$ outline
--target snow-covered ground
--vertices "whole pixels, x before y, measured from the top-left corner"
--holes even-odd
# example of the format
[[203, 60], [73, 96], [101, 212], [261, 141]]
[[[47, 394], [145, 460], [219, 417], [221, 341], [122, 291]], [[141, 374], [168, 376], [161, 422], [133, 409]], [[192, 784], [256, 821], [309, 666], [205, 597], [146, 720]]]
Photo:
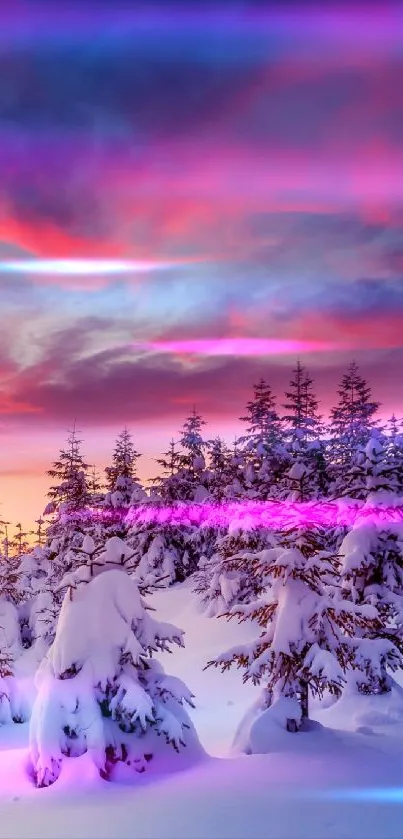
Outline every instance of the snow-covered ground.
[[[241, 674], [235, 671], [224, 674], [213, 669], [203, 671], [204, 663], [254, 630], [249, 626], [206, 617], [198, 612], [190, 581], [166, 591], [157, 592], [151, 599], [158, 618], [172, 621], [186, 631], [186, 648], [165, 656], [168, 673], [182, 677], [196, 695], [197, 708], [191, 713], [203, 745], [210, 756], [189, 767], [185, 756], [173, 754], [168, 766], [150, 766], [144, 775], [135, 775], [123, 766], [115, 776], [115, 783], [103, 782], [87, 755], [65, 761], [60, 779], [51, 788], [36, 790], [28, 773], [28, 724], [0, 727], [0, 837], [77, 837], [149, 839], [191, 839], [298, 838], [356, 839], [360, 837], [401, 837], [403, 833], [403, 697], [397, 689], [391, 696], [375, 698], [347, 696], [330, 708], [317, 708], [313, 715], [317, 721], [309, 732], [291, 733], [261, 730], [262, 722], [256, 723], [252, 734], [271, 750], [269, 754], [239, 755], [230, 752], [236, 731], [244, 714], [259, 697], [259, 689], [243, 684]], [[23, 667], [27, 675], [31, 664], [28, 653]]]

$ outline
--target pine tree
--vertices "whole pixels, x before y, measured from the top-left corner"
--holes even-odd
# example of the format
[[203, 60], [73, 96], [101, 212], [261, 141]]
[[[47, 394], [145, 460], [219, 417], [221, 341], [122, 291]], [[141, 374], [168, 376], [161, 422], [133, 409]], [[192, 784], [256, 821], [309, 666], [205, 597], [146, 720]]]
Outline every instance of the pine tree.
[[229, 500], [238, 500], [247, 497], [248, 488], [246, 483], [247, 469], [246, 458], [240, 438], [235, 437], [233, 445], [229, 453], [228, 463], [229, 477], [229, 482], [227, 486], [226, 493]]
[[321, 697], [326, 689], [338, 696], [341, 692], [347, 668], [358, 667], [361, 662], [357, 630], [369, 627], [375, 632], [378, 626], [376, 609], [362, 608], [340, 598], [336, 587], [332, 585], [337, 572], [337, 559], [326, 552], [313, 553], [308, 559], [298, 548], [273, 549], [262, 552], [249, 562], [253, 575], [270, 591], [270, 595], [245, 604], [238, 604], [224, 614], [228, 619], [236, 615], [240, 621], [255, 620], [261, 628], [261, 635], [251, 642], [238, 645], [209, 662], [207, 666], [219, 666], [224, 671], [236, 664], [245, 669], [244, 681], [250, 680], [257, 685], [265, 678], [269, 702], [277, 703], [286, 700], [286, 726], [289, 731], [297, 731], [309, 716], [309, 693]]
[[398, 495], [403, 495], [403, 429], [402, 420], [399, 421], [393, 414], [388, 423], [385, 430], [386, 440], [386, 455], [388, 463], [395, 470], [396, 490]]
[[211, 616], [217, 616], [227, 611], [239, 603], [246, 603], [257, 598], [265, 589], [265, 582], [252, 573], [252, 566], [249, 562], [266, 549], [276, 545], [276, 541], [272, 533], [267, 529], [261, 526], [251, 527], [246, 523], [232, 519], [230, 533], [217, 536], [215, 552], [210, 557], [202, 555], [197, 572], [194, 576], [194, 590], [207, 614]]
[[191, 415], [184, 422], [180, 435], [180, 444], [182, 447], [181, 459], [179, 464], [181, 469], [198, 470], [205, 467], [204, 457], [204, 453], [207, 447], [207, 443], [202, 436], [202, 428], [207, 424], [197, 412], [195, 406]]
[[32, 535], [32, 532], [24, 531], [21, 523], [17, 523], [15, 527], [16, 531], [12, 540], [11, 541], [11, 548], [13, 555], [19, 558], [25, 554], [29, 547], [29, 542], [28, 537]]
[[367, 499], [372, 499], [376, 504], [381, 497], [387, 497], [397, 494], [399, 490], [399, 473], [398, 462], [390, 458], [390, 453], [388, 450], [388, 441], [383, 431], [377, 428], [373, 428], [369, 439], [365, 448], [365, 458], [364, 462], [365, 476], [365, 486], [367, 495]]
[[254, 497], [264, 500], [275, 495], [278, 483], [284, 473], [287, 462], [287, 455], [283, 444], [282, 425], [275, 406], [275, 400], [270, 387], [263, 378], [254, 387], [254, 397], [247, 405], [247, 414], [240, 419], [247, 424], [247, 434], [239, 439], [245, 453], [246, 471], [245, 477], [249, 497]]
[[375, 522], [359, 517], [344, 539], [340, 548], [341, 566], [340, 572], [343, 596], [354, 604], [377, 609], [377, 626], [362, 626], [361, 634], [363, 639], [361, 647], [362, 667], [357, 679], [358, 688], [361, 693], [385, 693], [390, 690], [391, 682], [387, 669], [394, 671], [402, 666], [403, 643], [402, 639], [403, 623], [403, 539], [398, 527], [391, 525], [379, 526]]
[[192, 706], [192, 694], [180, 679], [168, 676], [152, 654], [169, 650], [172, 644], [183, 646], [183, 633], [173, 625], [159, 622], [151, 616], [135, 581], [122, 570], [108, 570], [65, 596], [53, 645], [40, 667], [37, 676], [38, 691], [30, 722], [30, 743], [32, 764], [37, 786], [48, 786], [58, 779], [64, 756], [76, 756], [88, 751], [103, 778], [110, 778], [115, 764], [120, 760], [138, 772], [143, 772], [151, 758], [158, 760], [159, 753], [170, 746], [178, 751], [187, 744], [196, 759], [203, 753], [190, 720], [182, 706], [185, 701]]
[[164, 508], [162, 501], [157, 501], [149, 511], [150, 515], [147, 515], [147, 507], [130, 510], [129, 525], [126, 541], [132, 552], [133, 562], [138, 577], [149, 586], [153, 587], [163, 585], [167, 586], [177, 582], [182, 582], [196, 570], [199, 559], [198, 542], [192, 538], [198, 533], [198, 528], [189, 521], [178, 524], [170, 520], [169, 509]]
[[214, 502], [220, 503], [228, 497], [228, 489], [233, 478], [231, 459], [231, 453], [224, 441], [219, 436], [208, 442], [208, 463], [207, 484], [209, 495]]
[[1, 543], [3, 547], [2, 553], [7, 560], [9, 556], [10, 552], [11, 545], [11, 541], [9, 537], [9, 531], [8, 529], [12, 522], [0, 520], [0, 536], [4, 538], [1, 539]]
[[130, 505], [134, 492], [140, 488], [140, 483], [137, 474], [137, 462], [140, 456], [136, 450], [130, 433], [126, 427], [117, 438], [112, 458], [112, 465], [106, 468], [105, 471], [107, 478], [107, 487], [109, 491], [108, 498], [113, 507], [126, 507]]
[[153, 488], [151, 491], [153, 496], [157, 497], [163, 500], [167, 503], [177, 501], [180, 496], [180, 482], [178, 475], [181, 457], [176, 448], [177, 444], [173, 438], [170, 442], [169, 450], [163, 454], [161, 458], [155, 460], [162, 468], [162, 474], [152, 479]]
[[371, 389], [365, 379], [360, 375], [358, 365], [353, 360], [343, 377], [338, 391], [339, 397], [339, 403], [331, 411], [330, 433], [331, 437], [330, 444], [332, 459], [331, 465], [334, 481], [332, 492], [336, 496], [343, 492], [346, 471], [353, 469], [362, 462], [364, 448], [370, 436], [371, 430], [376, 424], [375, 416], [380, 404], [371, 399]]
[[185, 421], [181, 431], [179, 442], [181, 450], [175, 451], [175, 441], [171, 441], [170, 450], [161, 458], [157, 461], [164, 471], [163, 475], [153, 480], [155, 488], [154, 493], [166, 502], [185, 501], [193, 501], [198, 502], [205, 499], [208, 495], [205, 455], [208, 449], [208, 442], [204, 440], [201, 432], [203, 427], [206, 423], [194, 408], [193, 412]]
[[68, 514], [72, 514], [83, 511], [90, 502], [91, 498], [88, 485], [89, 464], [85, 463], [81, 450], [81, 441], [78, 437], [74, 426], [68, 437], [67, 448], [61, 450], [59, 458], [47, 473], [52, 479], [57, 479], [57, 483], [50, 487], [48, 494], [51, 503], [47, 506], [48, 513], [61, 512]]
[[290, 390], [285, 392], [286, 401], [283, 406], [287, 412], [283, 417], [286, 429], [286, 434], [292, 443], [293, 437], [293, 431], [299, 430], [298, 438], [304, 437], [317, 439], [321, 419], [317, 412], [318, 406], [318, 402], [313, 391], [313, 381], [308, 372], [301, 364], [298, 359], [296, 367], [293, 371], [293, 377], [290, 382]]
[[162, 578], [166, 585], [183, 580], [196, 570], [198, 560], [197, 549], [197, 540], [193, 540], [196, 527], [189, 522], [182, 524], [172, 524], [169, 519], [169, 509], [164, 509], [165, 505], [195, 502], [208, 498], [208, 474], [204, 457], [208, 445], [200, 433], [205, 422], [195, 410], [185, 422], [180, 437], [182, 451], [177, 451], [175, 441], [171, 441], [170, 449], [157, 461], [164, 473], [153, 480], [154, 487], [151, 494], [149, 515], [140, 508], [137, 515], [135, 510], [130, 510], [130, 524], [127, 540], [136, 555], [137, 571], [141, 579], [152, 585], [157, 584]]
[[285, 438], [290, 461], [290, 465], [283, 480], [283, 495], [295, 501], [305, 501], [326, 495], [328, 487], [328, 478], [324, 444], [321, 438], [322, 429], [321, 422], [321, 416], [317, 413], [318, 407], [318, 402], [313, 390], [313, 380], [298, 359], [297, 365], [293, 372], [289, 390], [285, 392], [286, 401], [283, 406], [286, 412], [283, 418], [285, 429]]
[[178, 470], [175, 476], [177, 499], [181, 501], [198, 501], [203, 499], [208, 495], [205, 471], [206, 467], [205, 456], [209, 444], [204, 439], [201, 432], [206, 423], [194, 408], [192, 413], [185, 421], [180, 433], [180, 443], [181, 449], [178, 462]]
[[91, 508], [98, 507], [102, 506], [105, 498], [105, 494], [102, 489], [102, 484], [100, 476], [95, 465], [92, 465], [90, 473], [88, 480], [88, 488], [90, 495], [90, 504]]
[[390, 452], [388, 448], [388, 441], [382, 429], [373, 427], [370, 431], [366, 444], [359, 446], [350, 464], [346, 466], [343, 475], [343, 484], [339, 485], [338, 494], [339, 498], [344, 496], [377, 504], [382, 503], [393, 495], [398, 494], [399, 486], [398, 462], [390, 457]]
[[44, 519], [40, 516], [35, 522], [37, 526], [35, 533], [36, 540], [36, 544], [38, 547], [42, 547], [43, 542], [44, 538], [44, 531], [43, 527], [46, 523]]
[[14, 666], [22, 651], [19, 616], [18, 609], [23, 600], [21, 585], [20, 557], [12, 551], [12, 542], [8, 538], [8, 522], [3, 522], [4, 532], [3, 549], [0, 553], [0, 724], [11, 722], [22, 722], [25, 718], [25, 714], [22, 709], [18, 707], [18, 691], [16, 690]]
[[47, 569], [46, 576], [32, 606], [32, 615], [30, 619], [33, 642], [41, 649], [45, 649], [53, 642], [57, 617], [61, 608], [62, 597], [58, 590], [58, 586], [62, 577], [71, 566], [71, 550], [81, 545], [87, 530], [91, 530], [95, 526], [91, 509], [90, 466], [85, 461], [81, 451], [81, 441], [78, 437], [75, 426], [69, 433], [67, 447], [61, 450], [59, 458], [47, 473], [52, 479], [57, 480], [47, 493], [50, 501], [43, 514], [52, 518], [46, 530], [46, 538], [42, 550], [43, 562]]

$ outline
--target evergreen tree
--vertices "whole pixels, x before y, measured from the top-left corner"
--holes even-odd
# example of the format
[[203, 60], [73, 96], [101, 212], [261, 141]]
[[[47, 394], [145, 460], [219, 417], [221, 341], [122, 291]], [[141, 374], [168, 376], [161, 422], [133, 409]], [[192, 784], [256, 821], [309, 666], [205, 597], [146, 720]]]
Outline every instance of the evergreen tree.
[[180, 496], [180, 481], [178, 476], [181, 457], [176, 447], [177, 445], [174, 439], [171, 439], [169, 449], [162, 457], [155, 460], [162, 468], [162, 474], [152, 479], [153, 486], [152, 495], [161, 499], [168, 503], [178, 500]]
[[356, 682], [361, 693], [385, 693], [390, 690], [391, 680], [387, 670], [395, 671], [402, 666], [403, 634], [403, 539], [398, 527], [391, 525], [380, 526], [371, 521], [359, 517], [345, 538], [340, 548], [341, 566], [341, 578], [343, 597], [354, 603], [364, 607], [377, 608], [377, 625], [368, 624], [361, 628], [362, 642], [361, 646], [362, 666]]
[[321, 437], [322, 429], [320, 416], [317, 412], [318, 408], [318, 402], [313, 390], [313, 380], [298, 359], [297, 365], [293, 372], [289, 390], [285, 392], [286, 401], [283, 406], [286, 412], [283, 418], [285, 429], [285, 438], [290, 461], [290, 465], [283, 481], [283, 495], [295, 501], [305, 501], [326, 495], [328, 487], [328, 478], [324, 443]]
[[112, 465], [106, 468], [105, 471], [107, 478], [107, 488], [109, 492], [107, 499], [114, 507], [126, 507], [130, 505], [134, 492], [141, 489], [137, 474], [137, 461], [141, 455], [136, 450], [130, 433], [126, 427], [117, 438], [112, 458]]
[[180, 443], [182, 451], [179, 468], [193, 470], [199, 470], [205, 467], [204, 453], [207, 447], [207, 443], [202, 436], [202, 428], [207, 424], [197, 412], [195, 406], [192, 413], [186, 420], [180, 433]]
[[98, 507], [102, 506], [104, 502], [105, 494], [102, 489], [102, 484], [101, 479], [95, 465], [92, 465], [88, 481], [88, 488], [90, 495], [90, 504], [91, 508]]
[[149, 760], [169, 746], [178, 751], [187, 744], [198, 758], [203, 753], [190, 720], [182, 706], [185, 701], [192, 706], [192, 694], [180, 679], [168, 676], [152, 654], [169, 650], [172, 644], [183, 646], [183, 633], [173, 625], [159, 622], [151, 617], [137, 584], [123, 570], [109, 570], [93, 578], [88, 584], [66, 594], [58, 623], [54, 642], [37, 673], [38, 692], [33, 709], [30, 726], [31, 758], [37, 786], [48, 786], [58, 779], [64, 756], [76, 756], [88, 751], [102, 777], [109, 778], [117, 761], [122, 761], [139, 773], [144, 771]]
[[9, 535], [9, 531], [8, 529], [12, 522], [0, 520], [0, 531], [1, 543], [3, 547], [1, 554], [5, 557], [6, 561], [9, 557], [11, 545], [12, 540], [10, 540]]
[[229, 500], [236, 500], [247, 497], [247, 493], [248, 489], [246, 481], [247, 475], [248, 477], [246, 458], [240, 438], [235, 438], [232, 449], [230, 449], [228, 462], [229, 476], [230, 480], [227, 486], [226, 493]]
[[386, 441], [386, 455], [388, 463], [394, 469], [396, 484], [396, 491], [398, 495], [403, 495], [403, 430], [402, 421], [397, 419], [393, 413], [385, 429]]
[[382, 503], [382, 499], [390, 497], [398, 492], [399, 486], [398, 464], [396, 460], [392, 459], [388, 450], [388, 441], [383, 431], [379, 428], [373, 427], [370, 431], [369, 438], [365, 445], [359, 446], [352, 461], [345, 469], [343, 475], [343, 485], [339, 484], [338, 497], [346, 496], [354, 499], [370, 501], [375, 504]]
[[44, 529], [45, 521], [41, 516], [34, 522], [37, 526], [35, 533], [36, 541], [36, 545], [41, 548], [44, 540]]
[[32, 532], [24, 531], [20, 522], [15, 525], [16, 531], [13, 538], [11, 542], [11, 548], [13, 555], [19, 558], [23, 556], [29, 548], [29, 536], [33, 535]]
[[205, 455], [209, 445], [204, 439], [201, 432], [206, 423], [194, 408], [192, 414], [186, 419], [181, 431], [179, 441], [181, 449], [177, 455], [171, 445], [171, 451], [166, 460], [159, 460], [165, 471], [169, 470], [170, 474], [156, 481], [158, 494], [169, 501], [200, 501], [208, 496]]
[[246, 523], [238, 522], [234, 519], [229, 533], [217, 537], [215, 550], [211, 557], [202, 554], [197, 572], [194, 577], [194, 591], [198, 596], [203, 607], [209, 616], [216, 616], [226, 612], [239, 603], [245, 603], [254, 600], [264, 592], [266, 583], [253, 573], [254, 565], [248, 561], [253, 560], [265, 550], [276, 545], [276, 541], [272, 533], [266, 528], [259, 526], [251, 527]]
[[255, 497], [263, 500], [276, 495], [277, 484], [283, 475], [287, 462], [287, 457], [282, 438], [282, 425], [276, 410], [274, 398], [270, 386], [261, 378], [254, 388], [254, 397], [247, 405], [247, 414], [240, 419], [247, 424], [247, 434], [240, 439], [245, 455], [246, 466], [245, 475], [249, 497]]
[[20, 704], [17, 689], [14, 666], [22, 651], [22, 645], [18, 609], [23, 600], [21, 585], [20, 557], [11, 551], [11, 543], [8, 539], [8, 523], [3, 522], [5, 537], [3, 542], [4, 548], [0, 553], [0, 724], [25, 721], [27, 715]]
[[91, 501], [91, 496], [88, 484], [90, 467], [84, 460], [81, 450], [81, 441], [77, 436], [75, 426], [68, 436], [67, 448], [61, 450], [59, 458], [47, 473], [52, 479], [56, 479], [57, 483], [50, 487], [48, 494], [50, 502], [47, 508], [47, 514], [57, 512], [68, 514], [73, 514], [84, 510]]
[[40, 650], [45, 649], [53, 642], [57, 617], [61, 608], [62, 596], [58, 590], [61, 579], [71, 565], [71, 550], [81, 545], [86, 531], [94, 528], [93, 512], [90, 508], [92, 499], [90, 484], [90, 467], [84, 459], [81, 449], [82, 442], [78, 437], [74, 426], [68, 437], [67, 446], [60, 451], [59, 458], [47, 473], [55, 482], [50, 488], [48, 495], [50, 501], [43, 514], [52, 518], [46, 529], [46, 538], [42, 548], [41, 561], [38, 554], [37, 559], [48, 570], [31, 609], [30, 623], [33, 641]]
[[370, 436], [371, 430], [377, 423], [374, 418], [380, 404], [371, 399], [371, 389], [365, 379], [360, 375], [358, 365], [353, 361], [342, 378], [341, 384], [338, 390], [339, 398], [338, 404], [331, 411], [330, 433], [331, 461], [332, 471], [334, 480], [332, 492], [336, 496], [343, 491], [346, 471], [353, 469], [362, 462], [364, 448]]
[[219, 436], [208, 442], [208, 462], [207, 485], [209, 494], [213, 501], [220, 503], [228, 497], [228, 490], [233, 478], [232, 460], [230, 451], [224, 442]]
[[207, 666], [219, 666], [224, 672], [235, 664], [246, 669], [244, 679], [258, 684], [265, 679], [269, 702], [286, 701], [286, 726], [289, 731], [297, 731], [309, 716], [309, 693], [321, 697], [326, 689], [338, 696], [341, 692], [347, 668], [360, 666], [362, 662], [360, 650], [361, 640], [356, 633], [363, 628], [371, 628], [374, 632], [378, 629], [377, 612], [369, 607], [363, 608], [341, 599], [333, 582], [337, 572], [337, 559], [326, 552], [314, 553], [308, 558], [296, 547], [280, 550], [275, 548], [264, 551], [249, 561], [253, 574], [270, 591], [270, 595], [245, 604], [238, 604], [226, 612], [227, 619], [237, 615], [240, 621], [253, 620], [261, 627], [261, 635], [251, 642], [238, 645], [209, 662]]
[[379, 428], [373, 428], [369, 439], [365, 448], [365, 458], [364, 462], [365, 476], [365, 486], [367, 494], [367, 498], [371, 498], [375, 502], [383, 495], [387, 496], [393, 495], [399, 492], [399, 473], [398, 462], [391, 458], [388, 449], [388, 441], [384, 433]]
[[317, 414], [318, 402], [313, 390], [313, 381], [305, 367], [304, 368], [298, 359], [295, 369], [293, 371], [293, 377], [290, 382], [290, 389], [285, 393], [286, 401], [283, 406], [286, 411], [283, 417], [283, 421], [285, 424], [286, 436], [292, 443], [294, 439], [294, 433], [297, 429], [299, 440], [305, 437], [316, 439], [318, 435], [321, 417]]
[[150, 516], [147, 515], [147, 508], [138, 508], [130, 511], [128, 532], [126, 541], [132, 552], [132, 561], [137, 575], [147, 586], [168, 585], [185, 580], [196, 570], [199, 558], [197, 540], [192, 539], [198, 531], [197, 527], [189, 521], [179, 524], [173, 523], [170, 519], [169, 510], [164, 510], [163, 503], [160, 499], [150, 509]]

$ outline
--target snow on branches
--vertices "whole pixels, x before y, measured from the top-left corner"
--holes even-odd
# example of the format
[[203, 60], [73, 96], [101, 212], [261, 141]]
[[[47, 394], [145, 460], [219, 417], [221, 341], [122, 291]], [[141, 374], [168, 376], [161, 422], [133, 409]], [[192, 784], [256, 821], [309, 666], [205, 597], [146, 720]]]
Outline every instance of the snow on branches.
[[308, 694], [322, 696], [325, 690], [340, 695], [347, 668], [360, 666], [360, 632], [369, 629], [375, 633], [379, 625], [377, 610], [370, 606], [359, 606], [342, 598], [333, 583], [337, 570], [335, 557], [323, 550], [306, 557], [297, 547], [263, 551], [249, 562], [255, 576], [266, 582], [267, 594], [257, 600], [235, 606], [226, 613], [227, 619], [236, 616], [240, 621], [253, 620], [261, 627], [261, 634], [252, 642], [236, 646], [209, 662], [207, 666], [219, 666], [224, 672], [234, 664], [245, 669], [244, 679], [259, 684], [263, 678], [272, 699], [286, 697], [297, 701], [300, 713], [300, 722], [290, 719], [287, 724], [288, 730], [295, 730], [308, 716]]
[[109, 778], [115, 762], [120, 760], [139, 771], [144, 771], [147, 762], [167, 744], [178, 750], [189, 741], [196, 752], [199, 748], [195, 732], [183, 707], [184, 701], [192, 706], [192, 694], [180, 680], [166, 675], [160, 663], [152, 655], [169, 649], [173, 643], [183, 647], [183, 632], [174, 626], [155, 620], [149, 613], [135, 581], [122, 570], [110, 570], [75, 591], [72, 598], [66, 593], [59, 619], [54, 642], [38, 670], [36, 680], [38, 691], [32, 714], [30, 730], [30, 750], [37, 786], [46, 786], [57, 780], [64, 756], [81, 754], [88, 750], [102, 777]]

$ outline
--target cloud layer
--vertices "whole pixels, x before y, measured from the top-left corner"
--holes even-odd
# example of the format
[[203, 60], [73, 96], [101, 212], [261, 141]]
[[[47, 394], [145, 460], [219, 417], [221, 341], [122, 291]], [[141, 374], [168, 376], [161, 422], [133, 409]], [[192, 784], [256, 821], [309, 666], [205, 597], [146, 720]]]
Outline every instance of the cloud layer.
[[[25, 5], [21, 15], [13, 2], [2, 19], [0, 61], [0, 264], [26, 260], [48, 260], [46, 273], [0, 273], [0, 432], [15, 440], [29, 436], [26, 470], [43, 430], [61, 436], [74, 417], [85, 427], [101, 430], [127, 422], [144, 431], [151, 422], [166, 427], [168, 440], [194, 403], [215, 422], [227, 424], [242, 413], [254, 380], [264, 374], [281, 398], [295, 354], [267, 354], [263, 347], [311, 348], [304, 358], [314, 376], [325, 410], [333, 403], [340, 372], [354, 353], [387, 412], [403, 413], [401, 384], [403, 303], [403, 87], [397, 83], [403, 71], [403, 31], [393, 10], [377, 7], [297, 8], [286, 3], [267, 9], [247, 3], [232, 5], [180, 3], [133, 9], [99, 2], [61, 3]], [[60, 274], [54, 259], [178, 262], [177, 267], [119, 275]], [[313, 343], [330, 342], [339, 348], [315, 353]], [[213, 342], [221, 344], [218, 355], [205, 351]], [[150, 434], [148, 454], [157, 453]], [[245, 355], [244, 346], [262, 349]]]

